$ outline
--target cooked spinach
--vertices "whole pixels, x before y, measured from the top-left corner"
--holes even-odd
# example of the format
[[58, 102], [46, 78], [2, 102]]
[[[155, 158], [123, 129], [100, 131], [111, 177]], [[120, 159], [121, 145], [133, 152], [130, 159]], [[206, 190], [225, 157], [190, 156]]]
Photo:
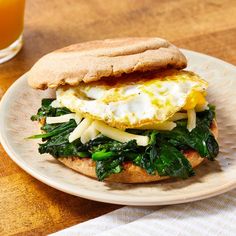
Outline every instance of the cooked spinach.
[[196, 128], [189, 132], [186, 127], [188, 122], [181, 120], [183, 121], [177, 121], [177, 127], [170, 131], [161, 132], [161, 137], [174, 146], [180, 149], [193, 149], [197, 151], [202, 157], [206, 157], [210, 160], [214, 160], [218, 153], [219, 149], [217, 142], [214, 137], [210, 130], [210, 126], [212, 122], [215, 115], [214, 107], [210, 105], [209, 110], [197, 113], [197, 121]]
[[56, 126], [51, 127], [51, 129], [49, 125], [48, 124], [46, 128], [45, 125], [41, 129], [48, 132], [36, 135], [29, 137], [29, 139], [35, 139], [40, 138], [45, 139], [50, 137], [54, 137], [52, 139], [56, 137], [62, 137], [66, 134], [70, 134], [68, 133], [71, 132], [75, 129], [77, 125], [74, 119], [71, 119], [70, 121], [63, 123], [60, 124]]
[[98, 178], [98, 180], [102, 181], [103, 180], [107, 177], [112, 174], [116, 174], [121, 172], [123, 168], [122, 165], [122, 164], [124, 161], [124, 157], [119, 157], [115, 159], [109, 159], [101, 161], [97, 161], [96, 164], [96, 174]]
[[138, 146], [135, 140], [132, 140], [126, 143], [121, 143], [110, 139], [107, 143], [101, 144], [97, 146], [92, 146], [92, 148], [90, 151], [92, 154], [92, 159], [97, 162], [96, 163], [96, 174], [99, 180], [103, 180], [111, 174], [114, 173], [120, 173], [122, 170], [122, 163], [125, 161], [130, 161], [137, 157]]
[[182, 152], [173, 146], [167, 144], [163, 144], [160, 148], [160, 149], [158, 153], [158, 157], [155, 164], [156, 168], [157, 171], [160, 176], [168, 176], [177, 177], [185, 179], [195, 174], [190, 163], [189, 162], [182, 153]]
[[[39, 153], [49, 153], [56, 158], [60, 157], [77, 156], [81, 158], [88, 157], [93, 159], [96, 163], [96, 173], [99, 180], [103, 180], [111, 174], [121, 172], [123, 168], [123, 163], [128, 161], [137, 165], [146, 170], [148, 174], [154, 174], [158, 173], [161, 176], [170, 176], [182, 178], [186, 178], [195, 174], [189, 162], [184, 156], [182, 151], [192, 149], [197, 151], [202, 157], [206, 157], [210, 160], [214, 160], [219, 151], [218, 145], [210, 130], [210, 126], [215, 115], [215, 111], [213, 106], [209, 106], [209, 109], [202, 112], [197, 112], [197, 127], [190, 132], [187, 129], [187, 120], [181, 120], [176, 122], [177, 126], [171, 131], [156, 131], [138, 130], [132, 129], [127, 132], [150, 136], [149, 146], [144, 147], [138, 146], [134, 139], [126, 143], [121, 143], [101, 135], [83, 145], [79, 138], [70, 144], [68, 140], [69, 135], [77, 126], [76, 121], [72, 119], [68, 122], [56, 124], [49, 124], [45, 123], [41, 128], [45, 133], [29, 137], [32, 138], [41, 138], [44, 142], [39, 145]], [[37, 114], [30, 119], [40, 121], [48, 116], [57, 116], [72, 113], [66, 108], [52, 108], [50, 105], [53, 99], [43, 99], [42, 105]]]
[[161, 176], [169, 176], [183, 178], [187, 178], [195, 174], [188, 160], [184, 156], [180, 150], [169, 144], [166, 140], [161, 137], [161, 134], [154, 130], [150, 135], [150, 143], [146, 148], [144, 153], [140, 154], [134, 161], [135, 164], [141, 167], [146, 170], [148, 174], [154, 174], [158, 173]]
[[51, 103], [56, 99], [51, 99], [47, 98], [49, 99], [42, 99], [41, 106], [38, 111], [36, 115], [31, 116], [31, 120], [34, 121], [39, 121], [44, 118], [47, 117], [53, 117], [67, 114], [71, 113], [71, 111], [65, 107], [59, 108], [53, 108], [51, 105]]

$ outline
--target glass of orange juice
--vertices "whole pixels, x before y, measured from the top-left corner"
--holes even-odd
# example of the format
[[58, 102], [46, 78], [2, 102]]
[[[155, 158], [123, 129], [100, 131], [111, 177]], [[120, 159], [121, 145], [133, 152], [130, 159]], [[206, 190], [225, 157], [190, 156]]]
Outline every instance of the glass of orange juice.
[[10, 59], [16, 55], [18, 53], [22, 46], [22, 37], [24, 17], [24, 12], [25, 0], [0, 0], [0, 64]]

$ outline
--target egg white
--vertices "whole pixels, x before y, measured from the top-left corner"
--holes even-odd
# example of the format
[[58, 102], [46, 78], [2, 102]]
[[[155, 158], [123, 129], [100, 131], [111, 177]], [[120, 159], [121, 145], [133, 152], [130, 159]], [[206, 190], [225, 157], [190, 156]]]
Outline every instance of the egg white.
[[144, 76], [140, 78], [140, 75], [134, 78], [134, 76], [121, 79], [117, 78], [108, 80], [103, 80], [87, 84], [82, 83], [77, 87], [62, 87], [57, 89], [57, 98], [58, 102], [69, 109], [74, 112], [80, 113], [84, 116], [97, 120], [101, 120], [110, 125], [111, 126], [123, 129], [130, 128], [137, 128], [142, 126], [145, 124], [162, 123], [179, 111], [185, 104], [188, 96], [195, 91], [205, 92], [208, 83], [194, 73], [186, 71], [170, 71], [167, 73], [158, 73]]

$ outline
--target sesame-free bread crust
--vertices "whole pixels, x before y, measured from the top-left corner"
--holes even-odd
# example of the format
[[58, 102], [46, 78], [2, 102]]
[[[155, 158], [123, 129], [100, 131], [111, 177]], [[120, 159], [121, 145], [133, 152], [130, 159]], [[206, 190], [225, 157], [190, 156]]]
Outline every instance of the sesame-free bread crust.
[[118, 38], [114, 39], [111, 39], [92, 41], [72, 45], [52, 52], [44, 56], [31, 68], [27, 74], [29, 86], [38, 89], [55, 88], [61, 85], [77, 86], [82, 81], [87, 83], [109, 77], [118, 77], [124, 74], [129, 74], [135, 72], [142, 72], [167, 68], [182, 69], [186, 67], [187, 61], [185, 57], [178, 48], [166, 40], [159, 38]]

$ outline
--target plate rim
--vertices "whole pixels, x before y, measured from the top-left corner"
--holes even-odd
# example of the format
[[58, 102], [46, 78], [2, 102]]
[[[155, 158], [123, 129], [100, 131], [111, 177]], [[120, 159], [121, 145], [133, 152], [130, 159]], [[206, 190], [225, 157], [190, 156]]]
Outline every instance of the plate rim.
[[[23, 160], [18, 159], [18, 155], [10, 145], [9, 142], [2, 131], [2, 128], [4, 124], [3, 116], [0, 116], [0, 142], [8, 155], [16, 164], [29, 174], [40, 181], [56, 189], [69, 194], [91, 200], [108, 203], [123, 205], [149, 206], [160, 205], [170, 205], [174, 204], [185, 203], [200, 200], [219, 195], [226, 192], [236, 188], [236, 181], [232, 181], [226, 184], [221, 185], [217, 188], [212, 189], [208, 190], [204, 190], [204, 193], [200, 192], [194, 193], [196, 194], [191, 193], [185, 194], [184, 198], [176, 198], [171, 195], [163, 201], [163, 199], [159, 200], [153, 197], [148, 200], [146, 198], [148, 197], [135, 197], [131, 196], [116, 195], [116, 199], [111, 199], [111, 195], [106, 192], [95, 194], [93, 193], [98, 193], [94, 190], [89, 190], [83, 189], [79, 191], [81, 192], [71, 190], [62, 186], [58, 181], [52, 179], [41, 173], [33, 168]], [[7, 104], [11, 102], [9, 99], [11, 93], [18, 88], [19, 84], [23, 83], [27, 80], [26, 76], [26, 72], [10, 86], [3, 96], [0, 102], [0, 112], [6, 110]], [[209, 55], [185, 49], [180, 49], [185, 54], [199, 56], [203, 56], [212, 60], [212, 59], [236, 71], [236, 67], [234, 65]]]

